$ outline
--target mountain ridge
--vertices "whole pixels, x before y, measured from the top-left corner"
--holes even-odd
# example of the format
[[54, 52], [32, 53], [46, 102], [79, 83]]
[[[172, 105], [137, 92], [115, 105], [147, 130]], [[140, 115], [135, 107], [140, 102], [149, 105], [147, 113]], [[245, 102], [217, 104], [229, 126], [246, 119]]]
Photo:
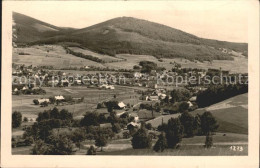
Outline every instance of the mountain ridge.
[[[145, 20], [131, 17], [124, 17], [126, 16], [112, 19], [81, 29], [75, 29], [71, 28], [67, 29], [61, 28], [56, 28], [57, 31], [35, 32], [39, 34], [36, 38], [32, 38], [28, 40], [19, 40], [19, 34], [18, 37], [18, 42], [33, 44], [53, 44], [65, 42], [75, 42], [93, 51], [114, 56], [117, 54], [127, 53], [132, 54], [143, 55], [145, 54], [154, 56], [158, 58], [165, 57], [179, 57], [191, 60], [207, 61], [216, 60], [232, 60], [232, 58], [226, 53], [221, 50], [224, 48], [238, 52], [247, 53], [247, 43], [236, 43], [202, 38], [168, 26]], [[42, 27], [47, 26], [54, 28], [56, 27], [47, 23], [45, 24], [40, 21]]]

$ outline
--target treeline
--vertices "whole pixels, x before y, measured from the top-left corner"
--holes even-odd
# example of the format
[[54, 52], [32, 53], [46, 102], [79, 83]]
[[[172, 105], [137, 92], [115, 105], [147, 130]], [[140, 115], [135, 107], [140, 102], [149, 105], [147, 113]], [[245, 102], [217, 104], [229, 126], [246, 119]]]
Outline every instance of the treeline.
[[100, 63], [104, 63], [106, 62], [101, 59], [96, 57], [95, 57], [91, 55], [87, 55], [79, 52], [76, 52], [72, 50], [65, 46], [64, 45], [64, 49], [65, 49], [67, 54], [71, 54], [78, 57], [86, 59]]
[[229, 84], [231, 85], [213, 85], [209, 87], [204, 91], [199, 92], [197, 96], [197, 100], [196, 100], [199, 107], [205, 107], [219, 102], [232, 97], [240, 94], [247, 93], [248, 91], [248, 85], [246, 84], [237, 84], [233, 85]]
[[[183, 137], [189, 138], [197, 135], [201, 136], [202, 135], [206, 136], [205, 147], [211, 147], [213, 144], [212, 134], [217, 131], [219, 125], [217, 121], [214, 117], [210, 112], [205, 112], [201, 115], [197, 114], [195, 117], [185, 111], [181, 116], [177, 118], [173, 118], [169, 119], [167, 123], [163, 123], [157, 127], [161, 133], [158, 137], [157, 141], [153, 148], [157, 152], [161, 152], [168, 148], [179, 148]], [[132, 143], [132, 147], [135, 149], [150, 148], [152, 144], [152, 137], [148, 134], [144, 124], [143, 124], [137, 132], [133, 134]]]

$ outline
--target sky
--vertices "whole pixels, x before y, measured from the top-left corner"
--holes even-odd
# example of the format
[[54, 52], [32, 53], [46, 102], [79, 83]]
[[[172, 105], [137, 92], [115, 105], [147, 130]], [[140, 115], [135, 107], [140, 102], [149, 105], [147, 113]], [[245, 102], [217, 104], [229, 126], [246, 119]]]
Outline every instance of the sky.
[[56, 26], [64, 27], [83, 28], [117, 17], [125, 16], [148, 20], [169, 26], [203, 38], [215, 39], [224, 41], [239, 42], [248, 42], [248, 3], [244, 1], [190, 1], [185, 1], [107, 1], [40, 1], [16, 2], [12, 6], [13, 11], [24, 14]]

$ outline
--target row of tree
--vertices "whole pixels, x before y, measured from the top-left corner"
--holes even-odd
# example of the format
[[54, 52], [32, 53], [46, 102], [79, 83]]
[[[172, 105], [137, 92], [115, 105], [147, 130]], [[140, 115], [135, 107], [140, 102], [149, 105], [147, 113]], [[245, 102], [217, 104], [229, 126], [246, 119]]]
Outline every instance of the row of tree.
[[229, 84], [231, 85], [212, 85], [207, 89], [204, 91], [199, 92], [197, 96], [197, 100], [196, 100], [199, 107], [205, 107], [219, 102], [232, 97], [240, 94], [247, 93], [248, 91], [248, 85], [246, 84], [237, 84], [233, 85]]
[[[212, 133], [216, 131], [218, 127], [218, 123], [214, 117], [210, 112], [205, 112], [201, 115], [196, 115], [194, 118], [190, 113], [185, 112], [178, 118], [171, 118], [166, 125], [166, 123], [162, 123], [158, 128], [161, 133], [158, 138], [158, 139], [153, 148], [157, 152], [162, 151], [167, 148], [178, 148], [181, 141], [183, 137], [189, 138], [195, 135], [206, 135], [206, 147], [210, 147], [212, 143]], [[140, 129], [134, 134], [132, 140], [132, 145], [134, 149], [146, 148], [150, 148], [152, 144], [152, 137], [148, 134], [146, 129], [143, 124]]]

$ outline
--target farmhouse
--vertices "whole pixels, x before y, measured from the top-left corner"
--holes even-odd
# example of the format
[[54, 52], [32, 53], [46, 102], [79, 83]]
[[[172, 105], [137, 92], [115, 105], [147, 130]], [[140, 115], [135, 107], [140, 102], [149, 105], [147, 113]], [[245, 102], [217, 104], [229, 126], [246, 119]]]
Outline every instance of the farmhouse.
[[191, 102], [195, 102], [197, 98], [197, 96], [194, 96], [190, 98], [189, 101]]
[[158, 101], [159, 99], [160, 98], [156, 95], [154, 96], [147, 96], [146, 99], [148, 101]]
[[61, 101], [66, 99], [62, 96], [61, 95], [53, 97], [56, 99], [54, 100], [60, 100]]
[[123, 102], [119, 102], [118, 105], [118, 106], [120, 109], [124, 109], [126, 106]]
[[116, 111], [116, 115], [119, 117], [127, 111], [121, 110], [123, 111]]
[[50, 103], [49, 102], [51, 101], [49, 99], [45, 99], [41, 98], [43, 99], [38, 99], [39, 104], [43, 103], [44, 102]]
[[194, 105], [191, 103], [191, 101], [186, 102], [190, 105], [188, 106], [191, 107]]
[[132, 127], [136, 128], [140, 128], [141, 125], [139, 123], [131, 122], [128, 124], [127, 123], [127, 128]]

